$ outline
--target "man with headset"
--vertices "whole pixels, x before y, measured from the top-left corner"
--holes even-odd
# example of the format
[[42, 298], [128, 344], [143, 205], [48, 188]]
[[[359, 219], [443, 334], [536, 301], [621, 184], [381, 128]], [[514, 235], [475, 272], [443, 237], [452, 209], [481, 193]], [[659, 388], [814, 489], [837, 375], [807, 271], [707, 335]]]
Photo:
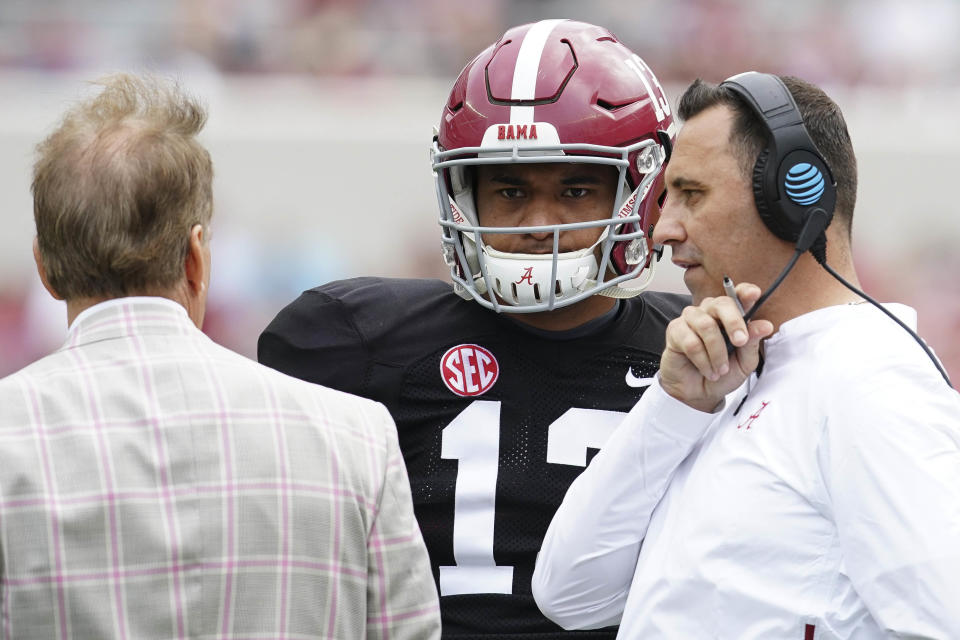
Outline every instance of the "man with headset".
[[[891, 634], [929, 638], [960, 638], [960, 398], [909, 333], [896, 326], [857, 289], [849, 236], [856, 189], [856, 162], [841, 110], [820, 89], [800, 80], [749, 72], [716, 86], [697, 81], [682, 96], [678, 113], [685, 121], [666, 175], [668, 194], [653, 240], [669, 245], [695, 301], [669, 326], [658, 378], [584, 473], [571, 486], [546, 535], [533, 578], [534, 597], [545, 614], [566, 628], [586, 629], [620, 622], [620, 637], [751, 638], [879, 638]], [[890, 304], [889, 310], [915, 324], [913, 310]], [[741, 283], [730, 297], [721, 286], [727, 276]]]

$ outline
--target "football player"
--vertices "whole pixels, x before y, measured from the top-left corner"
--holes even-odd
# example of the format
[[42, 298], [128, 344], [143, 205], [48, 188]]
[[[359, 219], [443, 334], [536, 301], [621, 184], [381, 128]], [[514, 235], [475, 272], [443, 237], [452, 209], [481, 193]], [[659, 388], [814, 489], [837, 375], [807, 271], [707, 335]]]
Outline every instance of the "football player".
[[650, 238], [663, 192], [663, 169], [675, 132], [669, 102], [650, 68], [606, 29], [575, 21], [549, 20], [512, 28], [463, 69], [444, 107], [433, 143], [432, 162], [439, 201], [443, 256], [450, 268], [452, 284], [434, 280], [362, 278], [330, 283], [306, 292], [280, 312], [259, 338], [259, 361], [297, 377], [384, 402], [397, 423], [417, 515], [437, 579], [446, 638], [614, 638], [615, 629], [565, 633], [539, 613], [531, 594], [531, 574], [545, 531], [564, 494], [658, 370], [666, 326], [688, 302], [687, 296], [643, 292], [658, 253]]

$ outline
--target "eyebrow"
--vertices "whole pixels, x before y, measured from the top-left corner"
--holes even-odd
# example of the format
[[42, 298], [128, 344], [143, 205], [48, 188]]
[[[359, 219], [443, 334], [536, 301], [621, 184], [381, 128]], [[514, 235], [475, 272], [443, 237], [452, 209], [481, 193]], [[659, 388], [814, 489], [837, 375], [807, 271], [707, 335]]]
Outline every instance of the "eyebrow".
[[699, 188], [703, 188], [704, 184], [696, 180], [687, 178], [678, 175], [669, 182], [669, 186], [677, 189], [692, 188], [690, 187]]
[[[585, 174], [571, 176], [561, 179], [561, 185], [571, 185], [586, 184], [591, 185], [602, 184], [602, 180], [595, 176]], [[529, 182], [522, 178], [507, 174], [494, 174], [489, 180], [489, 182], [495, 182], [512, 186], [526, 186]]]
[[490, 177], [488, 181], [491, 182], [495, 182], [515, 186], [523, 186], [527, 184], [526, 180], [507, 174], [497, 174]]

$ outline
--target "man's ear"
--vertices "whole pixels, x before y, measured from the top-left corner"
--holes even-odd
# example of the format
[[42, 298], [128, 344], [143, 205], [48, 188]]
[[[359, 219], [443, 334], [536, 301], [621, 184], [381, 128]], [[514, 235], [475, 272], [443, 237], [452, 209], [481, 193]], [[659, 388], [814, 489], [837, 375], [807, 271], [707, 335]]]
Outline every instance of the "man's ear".
[[55, 300], [64, 300], [64, 298], [53, 288], [49, 282], [44, 264], [39, 249], [38, 239], [35, 236], [33, 243], [33, 252], [38, 274], [44, 287]]
[[203, 225], [198, 223], [191, 228], [187, 254], [184, 267], [187, 285], [191, 294], [196, 295], [204, 293], [209, 281], [210, 261], [209, 247], [207, 242], [206, 233]]

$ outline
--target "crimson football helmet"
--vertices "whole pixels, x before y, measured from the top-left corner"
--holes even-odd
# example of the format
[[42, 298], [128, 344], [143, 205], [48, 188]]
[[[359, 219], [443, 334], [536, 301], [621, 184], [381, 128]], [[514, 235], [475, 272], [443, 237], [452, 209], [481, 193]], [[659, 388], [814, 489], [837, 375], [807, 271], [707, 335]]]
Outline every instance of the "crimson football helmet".
[[[445, 106], [431, 152], [439, 204], [443, 254], [458, 294], [496, 311], [535, 312], [567, 306], [596, 293], [613, 297], [628, 297], [638, 294], [652, 277], [655, 249], [649, 234], [659, 215], [658, 199], [664, 190], [662, 170], [670, 154], [675, 128], [669, 103], [659, 82], [644, 61], [603, 28], [570, 20], [546, 20], [510, 29], [464, 68], [456, 81]], [[611, 214], [602, 220], [534, 227], [480, 227], [474, 199], [471, 167], [481, 164], [557, 162], [611, 164], [620, 171], [617, 193]], [[524, 254], [496, 251], [483, 240], [491, 233], [553, 232], [553, 254]], [[604, 227], [596, 244], [576, 251], [558, 252], [560, 232], [587, 227]], [[645, 281], [621, 288], [620, 284], [638, 277], [645, 271]]]

